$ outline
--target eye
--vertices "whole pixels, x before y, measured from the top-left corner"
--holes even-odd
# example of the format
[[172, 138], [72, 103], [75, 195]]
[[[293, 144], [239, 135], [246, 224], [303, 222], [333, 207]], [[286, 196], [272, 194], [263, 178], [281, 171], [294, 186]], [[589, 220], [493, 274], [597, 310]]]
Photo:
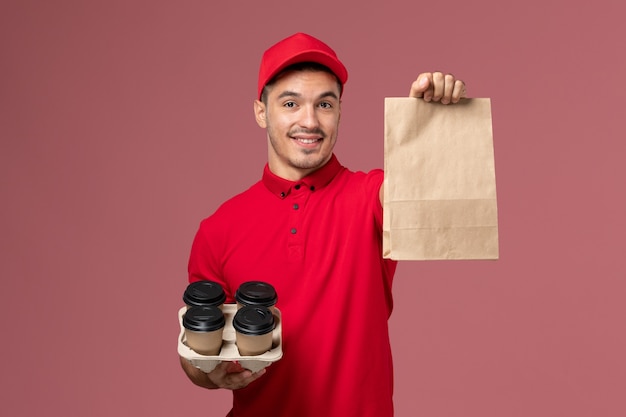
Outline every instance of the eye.
[[288, 101], [283, 104], [284, 107], [290, 108], [294, 108], [296, 105], [296, 103], [292, 101]]
[[331, 103], [327, 102], [321, 102], [319, 106], [324, 109], [331, 109], [333, 107]]

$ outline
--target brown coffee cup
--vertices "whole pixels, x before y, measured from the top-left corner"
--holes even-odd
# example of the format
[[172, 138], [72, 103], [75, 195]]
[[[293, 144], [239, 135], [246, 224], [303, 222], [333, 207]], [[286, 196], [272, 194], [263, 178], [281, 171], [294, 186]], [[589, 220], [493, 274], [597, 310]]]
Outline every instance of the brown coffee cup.
[[236, 344], [241, 356], [253, 356], [260, 355], [268, 351], [272, 348], [272, 340], [275, 323], [273, 314], [268, 308], [257, 306], [242, 306], [236, 313], [233, 319], [233, 326], [236, 336]]
[[215, 306], [221, 308], [226, 298], [226, 296], [222, 286], [216, 282], [208, 280], [203, 280], [195, 282], [188, 285], [183, 295], [183, 301], [188, 307], [199, 306]]
[[239, 307], [246, 306], [261, 306], [273, 310], [278, 298], [274, 287], [268, 283], [260, 281], [249, 281], [241, 284], [238, 288], [235, 294], [235, 299]]
[[186, 343], [191, 349], [200, 354], [210, 356], [219, 354], [221, 349], [223, 332], [225, 324], [225, 318], [221, 309], [214, 306], [192, 306], [184, 314], [182, 320], [183, 326], [185, 330]]

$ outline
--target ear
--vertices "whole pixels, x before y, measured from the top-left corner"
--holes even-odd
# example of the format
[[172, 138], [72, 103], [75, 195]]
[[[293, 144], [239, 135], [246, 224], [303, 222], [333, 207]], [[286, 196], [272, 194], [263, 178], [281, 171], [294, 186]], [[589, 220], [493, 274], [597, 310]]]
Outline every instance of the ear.
[[340, 99], [339, 103], [339, 107], [338, 122], [339, 123], [341, 119], [341, 106], [342, 102]]
[[255, 100], [254, 103], [254, 108], [255, 118], [258, 125], [262, 128], [267, 128], [266, 114], [267, 114], [266, 110], [266, 106], [263, 102], [259, 100]]

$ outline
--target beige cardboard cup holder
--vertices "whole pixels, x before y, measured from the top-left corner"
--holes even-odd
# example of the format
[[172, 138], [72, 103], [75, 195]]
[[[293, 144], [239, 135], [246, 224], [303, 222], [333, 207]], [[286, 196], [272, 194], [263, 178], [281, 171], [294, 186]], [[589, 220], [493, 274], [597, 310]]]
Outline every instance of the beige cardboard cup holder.
[[246, 356], [240, 355], [236, 343], [235, 331], [232, 324], [234, 316], [237, 310], [237, 304], [224, 304], [222, 308], [226, 321], [223, 333], [223, 343], [219, 355], [210, 356], [199, 354], [187, 346], [184, 328], [182, 324], [182, 318], [188, 307], [182, 307], [178, 313], [180, 332], [178, 340], [178, 354], [189, 361], [192, 365], [207, 373], [213, 370], [221, 361], [236, 361], [244, 368], [253, 372], [257, 372], [282, 358], [282, 331], [280, 311], [276, 308], [274, 310], [276, 324], [273, 331], [272, 342], [272, 348], [268, 351], [260, 355], [252, 356]]

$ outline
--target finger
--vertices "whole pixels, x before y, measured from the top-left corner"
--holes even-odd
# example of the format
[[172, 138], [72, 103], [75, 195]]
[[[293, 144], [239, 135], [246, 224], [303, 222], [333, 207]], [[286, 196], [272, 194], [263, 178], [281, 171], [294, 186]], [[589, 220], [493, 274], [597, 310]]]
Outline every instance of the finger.
[[245, 371], [229, 373], [225, 376], [224, 381], [224, 387], [232, 390], [237, 389], [243, 388], [247, 385], [246, 381], [252, 374], [252, 372], [248, 370], [243, 370]]
[[465, 98], [466, 96], [466, 91], [465, 84], [464, 82], [460, 80], [456, 80], [454, 84], [454, 87], [452, 95], [452, 101], [453, 103], [457, 103], [461, 98]]
[[226, 371], [227, 373], [238, 372], [242, 372], [244, 369], [239, 362], [235, 361], [231, 361], [233, 362], [227, 362], [228, 364]]
[[228, 374], [226, 378], [226, 388], [234, 390], [244, 388], [254, 381], [262, 376], [266, 371], [263, 369], [255, 373], [249, 370], [245, 370], [241, 372]]
[[427, 77], [429, 82], [428, 85], [427, 89], [424, 91], [423, 95], [423, 99], [428, 102], [432, 101], [434, 90], [434, 74], [432, 73], [427, 73]]
[[209, 374], [217, 380], [219, 380], [223, 378], [228, 372], [230, 366], [230, 362], [225, 361], [221, 361]]
[[432, 73], [423, 73], [418, 76], [416, 80], [412, 83], [409, 95], [411, 97], [419, 98], [423, 97], [425, 92], [431, 87], [432, 81]]
[[455, 77], [451, 74], [446, 74], [444, 77], [443, 95], [441, 99], [441, 103], [445, 104], [449, 104], [452, 100], [453, 93], [455, 84]]
[[444, 92], [444, 84], [445, 82], [443, 73], [439, 72], [433, 72], [433, 83], [432, 90], [433, 88], [432, 99], [434, 101], [440, 101], [443, 96]]
[[228, 368], [230, 367], [230, 362], [222, 361], [210, 372], [207, 375], [211, 382], [219, 387], [224, 387], [224, 379], [228, 372]]
[[258, 379], [263, 375], [266, 373], [266, 369], [264, 368], [252, 374], [248, 379], [247, 384], [249, 384], [254, 381]]

